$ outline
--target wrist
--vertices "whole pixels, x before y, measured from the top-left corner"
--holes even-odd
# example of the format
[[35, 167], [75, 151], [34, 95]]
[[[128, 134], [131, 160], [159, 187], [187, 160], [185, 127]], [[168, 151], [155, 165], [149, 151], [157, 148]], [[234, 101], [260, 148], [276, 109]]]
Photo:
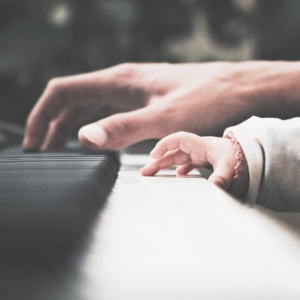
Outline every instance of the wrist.
[[[220, 161], [221, 160], [225, 158], [226, 162], [227, 160], [227, 165], [231, 167], [233, 171], [238, 162], [236, 158], [236, 151], [234, 147], [234, 144], [228, 139], [221, 138], [215, 137], [201, 137], [202, 140], [206, 150], [205, 156], [207, 159], [208, 164], [214, 169], [215, 171]], [[234, 171], [232, 172], [233, 176], [234, 176]]]

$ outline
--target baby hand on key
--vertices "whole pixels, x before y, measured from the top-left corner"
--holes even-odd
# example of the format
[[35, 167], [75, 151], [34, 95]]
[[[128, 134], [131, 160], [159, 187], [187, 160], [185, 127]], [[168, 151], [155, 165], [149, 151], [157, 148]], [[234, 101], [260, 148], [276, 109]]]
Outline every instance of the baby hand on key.
[[159, 141], [150, 154], [153, 160], [140, 170], [143, 176], [153, 176], [161, 170], [167, 169], [177, 164], [177, 175], [185, 175], [194, 169], [202, 167], [215, 170], [208, 180], [226, 191], [231, 187], [235, 173], [235, 167], [237, 164], [236, 153], [232, 141], [226, 138], [208, 137], [201, 137], [194, 134], [183, 132], [177, 132], [179, 133], [172, 134]]

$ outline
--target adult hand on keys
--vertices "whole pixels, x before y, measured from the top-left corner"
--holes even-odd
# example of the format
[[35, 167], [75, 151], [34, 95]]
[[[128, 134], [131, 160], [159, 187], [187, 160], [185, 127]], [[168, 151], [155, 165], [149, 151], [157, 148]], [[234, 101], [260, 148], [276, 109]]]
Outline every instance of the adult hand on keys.
[[179, 130], [203, 135], [221, 135], [226, 126], [238, 124], [252, 115], [287, 118], [299, 113], [298, 89], [299, 63], [275, 62], [260, 62], [226, 63], [218, 63], [188, 64], [124, 64], [104, 70], [86, 74], [54, 79], [50, 81], [46, 89], [28, 117], [25, 138], [23, 144], [25, 150], [56, 148], [62, 147], [70, 131], [75, 127], [105, 114], [110, 116], [81, 128], [79, 135], [80, 141], [85, 147], [96, 150], [117, 150], [139, 141], [151, 138], [162, 138]]

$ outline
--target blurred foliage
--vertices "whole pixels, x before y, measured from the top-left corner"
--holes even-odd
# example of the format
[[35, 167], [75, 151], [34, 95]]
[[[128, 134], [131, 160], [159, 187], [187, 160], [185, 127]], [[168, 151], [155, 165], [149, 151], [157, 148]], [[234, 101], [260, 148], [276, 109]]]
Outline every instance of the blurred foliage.
[[[186, 38], [193, 39], [193, 17], [196, 10], [202, 11], [209, 28], [209, 33], [217, 45], [227, 45], [238, 48], [241, 40], [248, 36], [255, 40], [256, 45], [254, 57], [268, 59], [299, 59], [300, 45], [298, 37], [300, 33], [300, 20], [298, 16], [300, 1], [294, 0], [262, 0], [258, 2], [254, 0], [58, 0], [0, 0], [0, 118], [23, 124], [31, 108], [40, 96], [48, 81], [52, 78], [97, 70], [127, 61], [135, 62], [162, 61], [176, 62], [209, 60], [209, 55], [193, 59], [188, 54], [176, 55], [171, 51], [166, 51], [168, 42]], [[212, 59], [217, 60], [219, 54], [215, 54]]]

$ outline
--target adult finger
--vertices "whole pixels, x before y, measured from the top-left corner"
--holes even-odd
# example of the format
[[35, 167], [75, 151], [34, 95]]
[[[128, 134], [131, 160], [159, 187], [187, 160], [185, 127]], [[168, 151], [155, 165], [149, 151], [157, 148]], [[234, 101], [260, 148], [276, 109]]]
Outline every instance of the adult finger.
[[58, 117], [49, 124], [47, 133], [43, 143], [41, 147], [41, 149], [52, 149], [61, 148], [63, 147], [68, 136], [76, 121], [78, 121], [79, 117], [77, 110], [73, 109], [65, 109]]
[[223, 159], [219, 161], [215, 170], [208, 180], [219, 187], [224, 190], [228, 190], [230, 187], [232, 183], [233, 179], [235, 173], [234, 166], [225, 159]]
[[62, 89], [62, 85], [53, 80], [48, 85], [45, 91], [42, 96], [33, 109], [28, 118], [27, 121], [25, 136], [23, 143], [23, 148], [26, 150], [31, 150], [39, 148], [42, 144], [48, 131], [49, 124], [55, 119], [62, 109], [64, 105], [64, 102]]
[[144, 176], [152, 176], [159, 172], [160, 170], [164, 170], [169, 168], [175, 165], [184, 165], [191, 161], [189, 155], [179, 150], [173, 150], [168, 153], [163, 157], [161, 159], [155, 160], [152, 161], [143, 168], [141, 170], [141, 174]]
[[161, 138], [161, 122], [162, 118], [158, 109], [149, 106], [134, 111], [123, 113], [119, 113], [94, 123], [82, 127], [79, 132], [79, 140], [84, 147], [94, 150], [118, 150], [127, 146], [145, 139], [156, 138]]
[[194, 169], [197, 167], [192, 163], [189, 163], [184, 165], [178, 166], [176, 170], [178, 175], [186, 175]]
[[150, 154], [152, 158], [157, 159], [161, 158], [167, 152], [172, 150], [179, 149], [183, 152], [192, 156], [193, 151], [197, 151], [199, 157], [199, 153], [203, 153], [203, 150], [205, 150], [205, 146], [201, 143], [201, 137], [200, 137], [195, 134], [188, 133], [184, 132], [177, 132], [179, 133], [172, 134], [166, 137], [159, 142], [157, 144]]
[[[51, 80], [48, 84], [44, 92], [28, 117], [25, 136], [23, 143], [23, 148], [26, 150], [30, 150], [39, 148], [43, 145], [55, 143], [59, 144], [62, 139], [60, 135], [61, 131], [57, 131], [57, 141], [55, 141], [55, 130], [52, 128], [56, 126], [61, 126], [61, 121], [57, 120], [64, 110], [71, 110], [75, 107], [85, 110], [96, 106], [98, 110], [103, 106], [101, 100], [101, 88], [105, 87], [106, 73], [102, 72], [101, 75], [101, 80], [99, 80], [99, 75], [91, 73], [65, 77]], [[88, 110], [88, 114], [85, 118], [93, 117], [93, 110]], [[71, 124], [66, 129], [70, 130], [75, 125], [76, 121]], [[51, 142], [49, 142], [49, 136], [51, 136]], [[45, 140], [47, 137], [48, 141]]]

